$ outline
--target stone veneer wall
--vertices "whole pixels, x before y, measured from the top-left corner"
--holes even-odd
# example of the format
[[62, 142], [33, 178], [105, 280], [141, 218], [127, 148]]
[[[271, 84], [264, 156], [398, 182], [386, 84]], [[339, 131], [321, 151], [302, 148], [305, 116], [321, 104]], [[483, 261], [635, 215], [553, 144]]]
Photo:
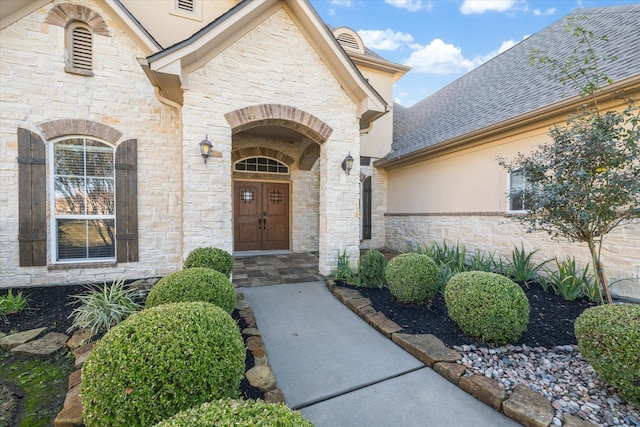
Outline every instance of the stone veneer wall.
[[[514, 247], [522, 244], [527, 252], [538, 250], [534, 257], [537, 262], [557, 257], [561, 260], [566, 255], [573, 256], [583, 265], [591, 260], [586, 244], [572, 244], [566, 241], [554, 241], [545, 233], [529, 233], [516, 222], [500, 214], [491, 215], [481, 214], [453, 214], [449, 215], [433, 214], [387, 214], [386, 219], [386, 248], [404, 251], [421, 244], [433, 241], [441, 242], [445, 240], [450, 243], [463, 242], [469, 254], [479, 250], [497, 253], [509, 257]], [[623, 279], [611, 287], [612, 293], [640, 300], [640, 221], [636, 221], [609, 234], [605, 239], [602, 251], [602, 258], [609, 283]]]
[[[333, 129], [331, 136], [322, 144], [320, 158], [316, 167], [319, 173], [318, 246], [320, 254], [319, 269], [322, 274], [328, 274], [335, 266], [338, 253], [345, 248], [352, 257], [358, 256], [359, 239], [357, 209], [358, 172], [347, 175], [341, 170], [341, 162], [350, 150], [354, 158], [359, 159], [359, 124], [356, 115], [356, 105], [347, 95], [284, 9], [280, 9], [204, 65], [189, 74], [190, 88], [185, 92], [183, 113], [184, 123], [184, 165], [185, 187], [184, 255], [197, 246], [215, 243], [226, 251], [233, 248], [231, 176], [232, 130], [223, 115], [251, 105], [268, 103], [293, 106], [315, 116]], [[222, 159], [212, 159], [204, 166], [197, 150], [197, 143], [207, 134], [214, 145], [213, 149], [222, 152]], [[207, 221], [203, 231], [201, 219]]]
[[[109, 26], [109, 35], [93, 35], [94, 65], [92, 78], [65, 73], [65, 39], [63, 27], [46, 23], [47, 16], [52, 7], [63, 2], [55, 1], [1, 31], [0, 62], [0, 209], [0, 287], [17, 287], [43, 284], [101, 282], [124, 277], [133, 278], [163, 275], [182, 266], [181, 225], [182, 221], [180, 121], [178, 111], [163, 105], [155, 98], [153, 88], [145, 76], [136, 58], [146, 56], [94, 1], [77, 2], [99, 14]], [[48, 229], [48, 267], [19, 268], [18, 239], [18, 197], [17, 128], [22, 127], [39, 133], [39, 125], [54, 120], [87, 120], [106, 125], [123, 134], [120, 142], [136, 137], [138, 145], [139, 262], [119, 264], [114, 267], [93, 268], [90, 263], [68, 267], [52, 267], [50, 244], [52, 232]], [[48, 181], [47, 193], [52, 188]]]

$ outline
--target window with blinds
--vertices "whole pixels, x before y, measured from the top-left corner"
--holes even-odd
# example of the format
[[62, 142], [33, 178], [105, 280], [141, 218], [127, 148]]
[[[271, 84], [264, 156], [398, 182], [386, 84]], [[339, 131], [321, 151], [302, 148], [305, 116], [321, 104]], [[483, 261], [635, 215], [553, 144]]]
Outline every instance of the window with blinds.
[[53, 150], [53, 186], [52, 219], [55, 232], [55, 249], [57, 261], [75, 261], [100, 259], [115, 260], [115, 182], [114, 149], [107, 144], [86, 138], [72, 138], [55, 143]]
[[66, 71], [72, 73], [84, 75], [92, 75], [93, 63], [93, 37], [89, 28], [84, 23], [74, 23], [67, 28], [68, 35], [67, 46], [68, 50], [67, 55], [67, 64]]

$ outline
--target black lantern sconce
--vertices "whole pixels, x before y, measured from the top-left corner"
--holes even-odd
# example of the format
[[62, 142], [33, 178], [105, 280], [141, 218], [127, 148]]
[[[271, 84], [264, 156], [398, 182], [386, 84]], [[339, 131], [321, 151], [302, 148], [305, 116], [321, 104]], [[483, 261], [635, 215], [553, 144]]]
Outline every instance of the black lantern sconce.
[[204, 160], [205, 165], [207, 163], [207, 159], [209, 158], [211, 154], [212, 144], [208, 139], [208, 135], [207, 135], [204, 140], [202, 140], [199, 144], [200, 148], [200, 152]]
[[354, 159], [350, 154], [350, 150], [347, 156], [343, 161], [342, 164], [342, 168], [348, 176], [349, 174], [350, 176], [350, 172], [353, 166], [354, 160]]

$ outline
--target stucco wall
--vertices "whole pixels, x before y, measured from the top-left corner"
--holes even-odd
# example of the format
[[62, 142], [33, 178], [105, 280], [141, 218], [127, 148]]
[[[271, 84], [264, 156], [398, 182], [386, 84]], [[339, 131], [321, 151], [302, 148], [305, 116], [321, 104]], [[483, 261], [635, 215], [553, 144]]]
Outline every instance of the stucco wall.
[[[280, 9], [202, 67], [189, 73], [190, 89], [185, 92], [184, 125], [185, 211], [199, 217], [205, 212], [216, 212], [207, 216], [207, 230], [194, 226], [185, 213], [185, 253], [202, 244], [216, 242], [226, 250], [232, 250], [233, 236], [232, 222], [230, 154], [232, 147], [231, 130], [223, 115], [229, 112], [252, 105], [268, 103], [294, 106], [313, 115], [328, 124], [334, 131], [321, 148], [321, 155], [317, 165], [319, 176], [319, 229], [320, 273], [327, 274], [333, 269], [338, 252], [345, 248], [353, 256], [357, 256], [359, 239], [357, 209], [359, 183], [357, 161], [350, 176], [343, 173], [340, 164], [349, 151], [355, 159], [359, 158], [359, 128], [354, 101], [347, 96], [317, 53], [302, 34], [284, 9]], [[215, 149], [222, 152], [222, 159], [211, 159], [205, 167], [197, 152], [197, 144], [205, 134], [209, 135]], [[211, 183], [203, 187], [202, 182]]]
[[[0, 287], [12, 287], [54, 283], [77, 283], [110, 281], [122, 277], [135, 278], [161, 275], [181, 267], [181, 203], [179, 118], [176, 110], [163, 106], [153, 95], [153, 90], [136, 59], [142, 52], [95, 2], [85, 1], [80, 3], [99, 13], [109, 26], [111, 37], [94, 35], [94, 77], [86, 77], [65, 73], [65, 51], [64, 28], [44, 23], [50, 8], [61, 2], [55, 2], [6, 28], [0, 34], [0, 140]], [[81, 268], [53, 269], [46, 267], [19, 268], [18, 239], [18, 197], [17, 128], [22, 127], [38, 132], [38, 124], [57, 119], [86, 119], [110, 126], [123, 133], [122, 141], [137, 137], [138, 146], [139, 262], [120, 264], [114, 268], [92, 268], [89, 263]], [[48, 263], [52, 264], [50, 246], [48, 244]], [[47, 237], [50, 245], [51, 233], [50, 222]], [[51, 188], [50, 178], [47, 174], [48, 192]]]

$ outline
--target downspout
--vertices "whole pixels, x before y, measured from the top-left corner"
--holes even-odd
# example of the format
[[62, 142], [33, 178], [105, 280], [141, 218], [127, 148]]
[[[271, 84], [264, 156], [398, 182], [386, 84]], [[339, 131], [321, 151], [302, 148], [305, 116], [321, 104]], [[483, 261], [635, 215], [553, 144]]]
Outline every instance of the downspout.
[[[184, 159], [183, 134], [182, 111], [182, 106], [178, 103], [170, 100], [162, 95], [159, 86], [153, 86], [156, 98], [163, 104], [170, 108], [176, 109], [178, 116], [179, 128], [178, 126], [179, 135], [180, 157], [181, 161], [179, 166], [180, 186], [180, 222], [179, 226], [180, 244], [180, 252], [181, 259], [184, 255], [184, 197], [184, 180], [183, 167]], [[169, 126], [171, 126], [171, 119], [169, 118], [170, 123]]]

